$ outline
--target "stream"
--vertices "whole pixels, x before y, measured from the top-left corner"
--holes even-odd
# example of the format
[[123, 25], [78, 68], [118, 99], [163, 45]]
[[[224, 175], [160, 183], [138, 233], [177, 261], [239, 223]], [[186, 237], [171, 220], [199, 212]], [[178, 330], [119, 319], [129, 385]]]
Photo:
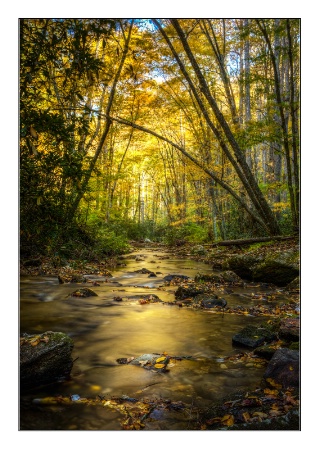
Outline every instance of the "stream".
[[[40, 407], [34, 404], [34, 399], [57, 395], [108, 398], [126, 396], [137, 398], [162, 398], [190, 405], [190, 414], [182, 414], [176, 411], [155, 412], [145, 424], [145, 430], [179, 430], [188, 429], [193, 407], [205, 407], [236, 390], [247, 390], [258, 387], [265, 368], [258, 365], [224, 363], [224, 357], [236, 354], [244, 350], [232, 346], [232, 336], [247, 325], [265, 320], [248, 315], [218, 314], [211, 310], [192, 309], [167, 304], [174, 301], [174, 293], [178, 286], [166, 286], [162, 277], [173, 273], [183, 274], [193, 278], [198, 273], [213, 273], [210, 264], [174, 257], [157, 248], [144, 248], [124, 256], [123, 265], [112, 270], [112, 278], [93, 273], [86, 275], [89, 280], [98, 282], [99, 286], [88, 284], [59, 284], [57, 277], [41, 276], [34, 277], [22, 276], [20, 286], [20, 333], [38, 334], [48, 331], [63, 331], [74, 340], [73, 358], [74, 362], [71, 380], [21, 393], [20, 430], [121, 430], [121, 413], [107, 408], [82, 405]], [[138, 366], [117, 364], [117, 359], [135, 357], [148, 353], [164, 353], [174, 356], [191, 356], [192, 359], [172, 360], [166, 373], [153, 372]], [[238, 305], [248, 306], [258, 304], [250, 295], [261, 290], [259, 286], [250, 286], [246, 288], [235, 287], [232, 292], [223, 295], [230, 307]], [[98, 295], [86, 298], [68, 296], [80, 287], [90, 287]], [[138, 300], [144, 295], [157, 295], [164, 303], [140, 304]], [[156, 272], [157, 278], [135, 272], [143, 268]], [[277, 301], [288, 302], [288, 298], [280, 293]], [[121, 297], [123, 301], [115, 301], [114, 297]]]

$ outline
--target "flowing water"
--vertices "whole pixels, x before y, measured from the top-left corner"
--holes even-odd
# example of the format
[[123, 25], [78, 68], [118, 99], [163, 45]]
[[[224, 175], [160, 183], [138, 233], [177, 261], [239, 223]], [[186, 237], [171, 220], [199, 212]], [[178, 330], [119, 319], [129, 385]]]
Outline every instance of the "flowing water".
[[[175, 286], [165, 286], [163, 279], [165, 275], [177, 273], [193, 277], [198, 273], [212, 273], [211, 267], [203, 262], [174, 258], [157, 249], [145, 249], [126, 256], [124, 265], [112, 271], [113, 278], [91, 274], [88, 279], [100, 281], [99, 286], [72, 284], [59, 284], [56, 277], [21, 277], [20, 296], [20, 333], [39, 334], [49, 330], [66, 332], [74, 341], [73, 358], [75, 359], [71, 380], [48, 387], [21, 393], [20, 429], [41, 430], [121, 430], [120, 413], [103, 408], [78, 405], [71, 407], [34, 407], [32, 399], [58, 395], [67, 396], [94, 397], [98, 395], [105, 398], [119, 397], [124, 395], [136, 398], [160, 398], [184, 402], [193, 406], [204, 407], [237, 389], [251, 389], [259, 385], [264, 368], [229, 363], [225, 365], [223, 358], [242, 351], [232, 346], [232, 336], [248, 324], [259, 323], [261, 319], [246, 315], [217, 314], [209, 310], [194, 310], [167, 304], [174, 301]], [[137, 357], [147, 353], [160, 353], [166, 352], [171, 356], [192, 356], [192, 359], [172, 360], [167, 373], [153, 372], [134, 365], [120, 365], [115, 361], [119, 358]], [[177, 414], [173, 416], [153, 417], [154, 421], [146, 422], [146, 430], [187, 429], [187, 418]], [[231, 307], [241, 304], [246, 306], [258, 303], [249, 296], [255, 288], [250, 287], [250, 291], [243, 288], [236, 288], [230, 293], [223, 296]], [[86, 298], [67, 296], [80, 287], [91, 287], [98, 295]], [[164, 303], [140, 304], [141, 295], [156, 294]], [[143, 267], [157, 273], [157, 277], [150, 278], [147, 274], [135, 273]], [[114, 297], [121, 297], [123, 301], [115, 301]]]

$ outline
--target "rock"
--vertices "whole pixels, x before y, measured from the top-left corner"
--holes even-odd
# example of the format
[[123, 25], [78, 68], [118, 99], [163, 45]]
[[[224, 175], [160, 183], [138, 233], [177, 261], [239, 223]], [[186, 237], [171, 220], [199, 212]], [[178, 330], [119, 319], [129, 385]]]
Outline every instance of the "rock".
[[191, 250], [191, 254], [196, 255], [206, 255], [208, 253], [206, 249], [201, 245], [198, 245], [194, 247]]
[[120, 364], [124, 364], [137, 365], [144, 368], [144, 369], [157, 371], [158, 372], [165, 372], [167, 371], [166, 367], [169, 362], [170, 358], [168, 356], [159, 354], [144, 354], [136, 358], [120, 358], [116, 360]]
[[222, 268], [227, 270], [231, 270], [235, 272], [238, 276], [244, 279], [251, 280], [253, 275], [253, 269], [255, 265], [262, 261], [262, 257], [257, 256], [249, 254], [242, 255], [235, 255], [228, 258], [222, 264]]
[[223, 281], [229, 283], [243, 283], [242, 279], [234, 272], [230, 270], [226, 270], [228, 271], [223, 271], [220, 275]]
[[32, 388], [41, 385], [50, 384], [68, 378], [72, 369], [73, 363], [71, 356], [73, 345], [71, 338], [64, 333], [48, 331], [39, 335], [25, 335], [20, 338], [20, 383], [22, 388]]
[[135, 273], [146, 274], [150, 274], [153, 272], [148, 269], [144, 268], [143, 268], [135, 271], [133, 272]]
[[191, 297], [195, 297], [199, 294], [201, 294], [205, 293], [205, 287], [203, 286], [191, 285], [186, 287], [182, 286], [179, 286], [179, 287], [175, 293], [175, 298], [179, 299], [183, 299]]
[[212, 273], [214, 274], [206, 274], [198, 273], [195, 277], [195, 282], [203, 282], [218, 283], [222, 283], [223, 281], [223, 280], [220, 274]]
[[264, 345], [259, 347], [258, 347], [254, 350], [254, 354], [258, 356], [259, 357], [266, 358], [264, 359], [270, 360], [276, 351], [278, 349], [276, 349], [271, 345]]
[[300, 276], [298, 276], [290, 282], [286, 287], [285, 290], [291, 292], [299, 292], [300, 290]]
[[232, 343], [235, 345], [247, 347], [252, 348], [252, 349], [260, 346], [265, 343], [269, 343], [277, 338], [276, 334], [272, 331], [266, 328], [260, 326], [249, 325], [243, 329], [237, 334], [232, 337]]
[[173, 279], [186, 280], [190, 279], [191, 278], [185, 275], [177, 274], [169, 274], [164, 277], [163, 280], [167, 282], [171, 282]]
[[299, 252], [293, 248], [292, 250], [285, 252], [278, 252], [268, 256], [261, 262], [253, 267], [253, 275], [252, 277], [254, 281], [262, 281], [280, 286], [285, 286], [296, 278], [299, 274]]
[[279, 337], [284, 340], [291, 342], [295, 342], [299, 341], [300, 337], [300, 320], [297, 318], [286, 318], [281, 321], [279, 333]]
[[267, 383], [274, 387], [274, 382], [280, 385], [284, 388], [295, 387], [299, 386], [300, 373], [299, 352], [300, 351], [283, 348], [276, 351], [269, 363], [263, 376]]
[[72, 283], [86, 283], [87, 281], [87, 280], [83, 275], [79, 275], [75, 274], [71, 276], [64, 276], [58, 275], [58, 278], [59, 284]]
[[150, 277], [157, 277], [157, 275], [153, 272], [149, 272], [151, 273], [147, 276]]
[[240, 277], [248, 280], [259, 281], [270, 283], [280, 286], [285, 286], [293, 280], [299, 275], [299, 252], [296, 248], [285, 252], [280, 251], [271, 253], [264, 256], [258, 255], [254, 253], [248, 253], [244, 255], [235, 255], [227, 259], [223, 264], [223, 268], [226, 269], [232, 270]]
[[80, 288], [69, 295], [69, 297], [82, 297], [84, 298], [93, 296], [97, 296], [97, 294], [95, 292], [88, 288]]
[[218, 298], [218, 296], [214, 294], [210, 295], [211, 294], [200, 294], [195, 297], [194, 302], [199, 304], [201, 307], [206, 309], [218, 307], [224, 308], [228, 305], [227, 304], [226, 300], [222, 298]]

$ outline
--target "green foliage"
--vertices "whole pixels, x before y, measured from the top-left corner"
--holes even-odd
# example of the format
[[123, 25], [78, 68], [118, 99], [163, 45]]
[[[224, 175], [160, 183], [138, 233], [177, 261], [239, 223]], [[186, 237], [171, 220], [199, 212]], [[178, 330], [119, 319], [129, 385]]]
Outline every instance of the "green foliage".
[[189, 223], [177, 226], [172, 226], [168, 227], [166, 232], [164, 236], [164, 240], [166, 244], [173, 245], [178, 245], [184, 243], [202, 243], [206, 241], [208, 237], [208, 230], [204, 227], [194, 223], [190, 222]]
[[282, 235], [289, 235], [293, 233], [292, 216], [290, 209], [286, 209], [278, 213], [278, 221], [281, 231]]

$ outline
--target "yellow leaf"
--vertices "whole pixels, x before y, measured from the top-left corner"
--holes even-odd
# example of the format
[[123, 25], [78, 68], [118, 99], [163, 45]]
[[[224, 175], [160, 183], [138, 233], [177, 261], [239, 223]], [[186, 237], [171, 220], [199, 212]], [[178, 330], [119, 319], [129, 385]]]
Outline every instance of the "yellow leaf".
[[242, 415], [244, 420], [245, 420], [246, 423], [250, 418], [250, 414], [248, 412], [244, 412]]
[[266, 388], [265, 390], [264, 388], [264, 393], [269, 395], [273, 395], [277, 396], [279, 393], [279, 391], [277, 390], [273, 390]]
[[156, 363], [158, 363], [167, 359], [166, 358], [164, 355], [163, 357], [159, 357], [156, 361]]
[[234, 419], [233, 415], [226, 415], [222, 417], [221, 422], [224, 425], [228, 426], [232, 426], [234, 423]]
[[101, 386], [97, 385], [91, 385], [90, 388], [91, 391], [99, 391], [101, 390]]
[[155, 363], [154, 368], [160, 369], [165, 367], [165, 364], [156, 364]]
[[267, 378], [266, 380], [270, 385], [279, 389], [283, 388], [282, 387], [282, 385], [278, 383], [273, 379], [271, 378]]

